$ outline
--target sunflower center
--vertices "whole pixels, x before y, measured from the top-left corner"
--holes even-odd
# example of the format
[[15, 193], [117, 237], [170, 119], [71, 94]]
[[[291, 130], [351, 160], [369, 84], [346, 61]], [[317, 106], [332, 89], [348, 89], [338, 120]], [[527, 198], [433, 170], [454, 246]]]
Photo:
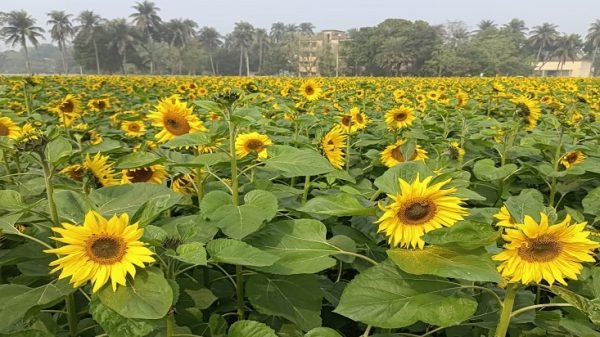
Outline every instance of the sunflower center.
[[573, 153], [569, 154], [566, 158], [566, 160], [570, 163], [574, 163], [578, 158], [578, 157], [577, 153]]
[[74, 111], [74, 104], [71, 100], [64, 102], [60, 105], [60, 109], [61, 111], [66, 113], [70, 113]]
[[85, 248], [89, 259], [100, 264], [112, 264], [121, 261], [126, 252], [126, 243], [121, 238], [105, 234], [94, 235], [85, 242]]
[[405, 160], [404, 156], [401, 150], [400, 146], [396, 146], [391, 152], [391, 157], [399, 162], [404, 162]]
[[408, 116], [407, 115], [405, 112], [400, 112], [395, 114], [394, 115], [394, 120], [398, 122], [401, 122], [407, 119]]
[[361, 124], [365, 121], [364, 120], [361, 114], [359, 113], [360, 114], [356, 114], [355, 116], [357, 123]]
[[521, 246], [518, 250], [518, 255], [523, 259], [529, 262], [546, 262], [554, 260], [558, 256], [559, 256], [562, 250], [562, 245], [556, 241], [554, 237], [550, 236], [542, 236], [535, 238], [528, 241], [528, 245]]
[[519, 103], [517, 106], [520, 111], [521, 115], [525, 116], [529, 116], [530, 114], [530, 110], [528, 106], [527, 105], [523, 103]]
[[132, 183], [145, 182], [151, 179], [153, 175], [153, 173], [152, 169], [148, 168], [142, 168], [134, 171], [129, 171], [128, 170], [127, 175]]
[[403, 222], [409, 225], [420, 225], [430, 220], [435, 215], [436, 211], [436, 206], [430, 200], [424, 199], [417, 199], [410, 202], [399, 210], [398, 216]]
[[165, 128], [172, 134], [177, 136], [189, 133], [190, 129], [189, 124], [185, 118], [180, 116], [165, 116], [164, 121]]
[[342, 118], [341, 123], [342, 124], [347, 127], [351, 125], [352, 117], [348, 115], [347, 115]]
[[309, 95], [313, 95], [315, 91], [313, 87], [311, 86], [306, 86], [305, 89], [305, 94], [311, 96]]
[[9, 135], [10, 130], [9, 129], [6, 125], [2, 124], [0, 124], [0, 136], [5, 136]]
[[253, 151], [258, 152], [263, 149], [264, 145], [263, 142], [257, 139], [251, 139], [246, 142], [246, 147], [249, 151]]

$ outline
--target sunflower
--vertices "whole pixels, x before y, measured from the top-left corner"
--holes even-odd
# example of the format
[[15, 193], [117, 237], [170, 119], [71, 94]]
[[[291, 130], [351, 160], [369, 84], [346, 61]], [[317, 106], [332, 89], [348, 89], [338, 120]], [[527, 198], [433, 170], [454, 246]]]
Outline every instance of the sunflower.
[[[383, 164], [388, 167], [392, 167], [401, 163], [407, 161], [404, 156], [403, 151], [403, 146], [407, 142], [404, 140], [398, 140], [397, 142], [386, 147], [382, 152], [380, 158]], [[414, 150], [409, 160], [410, 161], [417, 160], [421, 160], [428, 159], [427, 151], [420, 146], [421, 145], [416, 145]]]
[[247, 155], [253, 152], [257, 153], [259, 159], [266, 159], [268, 154], [267, 153], [267, 146], [272, 145], [272, 142], [268, 136], [260, 134], [256, 132], [241, 134], [237, 136], [235, 143], [236, 154], [239, 158], [243, 158]]
[[98, 153], [92, 158], [88, 153], [84, 161], [83, 167], [91, 173], [95, 179], [96, 185], [100, 187], [116, 185], [118, 184], [118, 180], [115, 178], [115, 174], [111, 164], [107, 163], [109, 158], [108, 156], [104, 156]]
[[93, 284], [92, 292], [96, 292], [104, 286], [110, 279], [113, 291], [117, 290], [117, 283], [126, 287], [126, 277], [128, 273], [134, 279], [136, 274], [136, 267], [145, 268], [145, 264], [154, 262], [153, 253], [139, 240], [144, 232], [137, 223], [130, 225], [128, 216], [125, 212], [119, 216], [115, 215], [108, 220], [94, 211], [89, 211], [86, 215], [82, 226], [63, 223], [62, 227], [54, 227], [53, 231], [63, 236], [52, 238], [57, 241], [66, 244], [59, 248], [44, 250], [45, 253], [64, 255], [50, 263], [53, 273], [62, 270], [58, 279], [71, 277], [70, 282], [75, 287], [79, 287], [89, 281]]
[[152, 111], [148, 116], [154, 126], [162, 129], [155, 137], [161, 142], [165, 142], [181, 135], [201, 131], [207, 131], [203, 124], [196, 115], [193, 115], [192, 108], [187, 106], [187, 103], [179, 100], [179, 96], [174, 95], [162, 100], [155, 106], [156, 110]]
[[407, 107], [403, 106], [389, 111], [385, 114], [385, 121], [389, 129], [400, 129], [408, 126], [412, 124], [415, 119], [414, 109]]
[[74, 164], [74, 165], [67, 166], [67, 167], [60, 171], [60, 173], [65, 175], [71, 179], [72, 180], [82, 182], [86, 171], [86, 170], [84, 166], [78, 164]]
[[146, 130], [144, 123], [141, 121], [125, 121], [121, 123], [121, 129], [126, 133], [124, 134], [130, 137], [138, 137], [143, 136]]
[[13, 120], [8, 117], [0, 117], [0, 137], [7, 137], [11, 139], [16, 139], [20, 136], [21, 132], [20, 128]]
[[204, 154], [209, 153], [213, 153], [217, 151], [223, 143], [222, 144], [223, 139], [213, 139], [209, 144], [199, 145], [198, 144], [197, 149], [198, 153], [202, 153]]
[[469, 97], [467, 93], [462, 91], [459, 91], [456, 95], [457, 102], [457, 106], [460, 107], [462, 107], [466, 105], [468, 101]]
[[450, 143], [449, 149], [450, 155], [453, 159], [461, 161], [463, 159], [466, 152], [465, 152], [464, 148], [462, 148], [458, 142], [454, 141]]
[[194, 176], [191, 174], [181, 174], [172, 179], [171, 185], [171, 189], [176, 192], [184, 194], [191, 194], [195, 192], [194, 181]]
[[539, 105], [536, 101], [530, 99], [524, 96], [519, 96], [511, 101], [516, 104], [519, 114], [524, 120], [527, 125], [527, 130], [532, 130], [536, 126], [541, 115], [541, 109]]
[[497, 226], [513, 228], [516, 227], [516, 222], [508, 210], [506, 206], [502, 206], [499, 211], [499, 212], [492, 216], [498, 220]]
[[142, 183], [144, 182], [156, 184], [161, 184], [166, 180], [167, 174], [165, 167], [159, 164], [146, 167], [135, 168], [131, 169], [126, 169], [122, 170], [121, 184], [136, 183]]
[[97, 112], [105, 110], [110, 108], [110, 100], [105, 98], [106, 99], [92, 99], [88, 102], [87, 107], [92, 111]]
[[321, 144], [323, 151], [325, 155], [333, 167], [337, 169], [341, 169], [344, 165], [344, 150], [346, 146], [347, 137], [340, 126], [336, 126], [328, 132], [322, 139]]
[[571, 151], [567, 153], [561, 158], [560, 162], [564, 167], [568, 169], [574, 165], [582, 163], [585, 159], [586, 157], [583, 152], [579, 151]]
[[503, 237], [506, 242], [503, 251], [492, 257], [497, 261], [502, 261], [497, 270], [511, 283], [520, 282], [524, 284], [539, 283], [544, 279], [551, 285], [556, 281], [566, 286], [565, 277], [576, 280], [582, 269], [581, 262], [595, 262], [591, 251], [600, 247], [598, 243], [588, 239], [590, 232], [584, 230], [586, 223], [582, 223], [571, 225], [571, 218], [568, 214], [561, 223], [549, 226], [548, 217], [545, 213], [541, 213], [539, 225], [532, 217], [525, 215], [524, 224], [517, 224], [515, 229], [507, 229]]
[[342, 115], [339, 122], [339, 126], [344, 129], [346, 133], [353, 133], [357, 131], [365, 128], [368, 122], [367, 116], [362, 113], [359, 108], [355, 107], [350, 110], [349, 114]]
[[69, 94], [64, 98], [51, 110], [57, 113], [59, 116], [64, 115], [78, 115], [81, 113], [81, 109], [79, 100], [72, 94]]
[[102, 143], [103, 139], [102, 135], [94, 129], [88, 131], [90, 144], [95, 145]]
[[317, 84], [314, 80], [308, 80], [302, 84], [299, 90], [300, 90], [300, 94], [305, 97], [308, 101], [312, 101], [316, 100], [320, 97], [322, 90]]
[[399, 183], [401, 193], [396, 195], [388, 195], [394, 202], [384, 207], [379, 207], [385, 212], [377, 221], [379, 228], [378, 232], [384, 232], [388, 237], [389, 245], [396, 246], [418, 248], [422, 249], [425, 243], [421, 238], [423, 234], [443, 226], [448, 227], [452, 226], [458, 221], [462, 220], [467, 211], [461, 205], [463, 199], [450, 195], [455, 192], [457, 188], [441, 189], [451, 179], [428, 186], [434, 177], [427, 177], [421, 182], [418, 175], [412, 184], [400, 178]]

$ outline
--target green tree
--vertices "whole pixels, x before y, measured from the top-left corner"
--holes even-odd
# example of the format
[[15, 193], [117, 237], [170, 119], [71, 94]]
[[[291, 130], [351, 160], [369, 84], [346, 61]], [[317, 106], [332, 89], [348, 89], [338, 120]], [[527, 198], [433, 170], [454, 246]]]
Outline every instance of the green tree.
[[542, 25], [533, 27], [528, 41], [531, 46], [537, 50], [535, 58], [535, 62], [536, 64], [546, 58], [542, 58], [544, 51], [546, 55], [550, 55], [552, 51], [548, 48], [555, 46], [559, 36], [556, 25], [549, 23], [543, 23]]
[[80, 24], [79, 26], [75, 27], [75, 31], [77, 32], [77, 36], [84, 36], [84, 40], [87, 45], [90, 41], [92, 43], [95, 57], [97, 74], [100, 74], [100, 59], [97, 44], [97, 35], [98, 31], [102, 25], [106, 23], [106, 20], [92, 11], [86, 10], [80, 13], [76, 19]]
[[2, 36], [7, 44], [14, 46], [20, 44], [25, 54], [25, 57], [27, 72], [31, 74], [31, 67], [27, 45], [27, 40], [36, 48], [39, 44], [38, 38], [43, 38], [44, 29], [35, 25], [36, 20], [31, 17], [27, 12], [22, 10], [20, 11], [12, 11], [8, 13], [2, 13], [0, 20], [3, 26], [0, 30], [0, 36]]
[[597, 59], [597, 55], [600, 48], [600, 20], [596, 20], [595, 22], [591, 24], [590, 28], [588, 29], [588, 33], [586, 36], [586, 42], [592, 51], [592, 75], [597, 75], [597, 65], [596, 67]]
[[146, 0], [142, 2], [137, 2], [132, 8], [136, 11], [130, 15], [135, 25], [140, 32], [140, 37], [142, 41], [142, 45], [148, 54], [151, 74], [154, 72], [154, 45], [155, 39], [159, 38], [162, 26], [162, 20], [158, 14], [159, 9], [153, 2]]
[[70, 20], [73, 14], [67, 14], [63, 11], [55, 11], [48, 12], [49, 19], [50, 18], [47, 22], [47, 24], [52, 26], [50, 30], [50, 35], [53, 41], [56, 41], [59, 49], [61, 53], [61, 57], [63, 65], [63, 70], [65, 74], [68, 73], [68, 69], [65, 57], [66, 49], [66, 44], [69, 38], [73, 36], [75, 31]]
[[258, 60], [257, 73], [262, 74], [263, 69], [264, 51], [269, 48], [270, 42], [269, 36], [266, 30], [261, 28], [256, 28], [254, 34], [254, 44], [258, 52], [257, 51], [258, 56]]
[[215, 28], [209, 27], [203, 27], [198, 34], [198, 39], [201, 44], [206, 50], [208, 53], [212, 74], [215, 75], [216, 71], [214, 62], [213, 58], [216, 51], [222, 44], [221, 36]]
[[128, 50], [134, 49], [135, 44], [138, 39], [134, 30], [127, 23], [126, 19], [122, 18], [110, 20], [107, 25], [107, 30], [110, 37], [108, 44], [109, 47], [115, 48], [121, 58], [121, 69], [123, 74], [127, 74], [127, 66], [126, 68]]
[[183, 56], [184, 50], [189, 44], [195, 36], [195, 30], [197, 27], [197, 23], [188, 19], [185, 20], [181, 19], [172, 19], [165, 24], [164, 27], [165, 41], [167, 41], [170, 46], [176, 48], [178, 52], [178, 73], [181, 74], [183, 65]]
[[246, 75], [250, 77], [250, 72], [249, 55], [248, 51], [253, 42], [254, 36], [254, 27], [250, 23], [242, 22], [235, 23], [235, 27], [232, 33], [232, 41], [235, 47], [239, 48], [240, 52], [239, 67], [239, 71], [238, 75], [241, 76], [242, 74], [242, 69], [243, 59], [245, 59], [246, 69]]
[[582, 51], [583, 43], [581, 37], [577, 34], [572, 34], [566, 35], [566, 34], [558, 38], [556, 45], [556, 49], [553, 55], [558, 58], [558, 63], [557, 70], [563, 70], [564, 64], [568, 61], [575, 61], [580, 55]]

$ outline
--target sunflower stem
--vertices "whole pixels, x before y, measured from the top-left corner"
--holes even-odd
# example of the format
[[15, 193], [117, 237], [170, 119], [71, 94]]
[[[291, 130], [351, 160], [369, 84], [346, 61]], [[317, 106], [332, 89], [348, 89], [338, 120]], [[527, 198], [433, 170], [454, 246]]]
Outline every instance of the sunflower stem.
[[72, 293], [67, 295], [65, 299], [68, 323], [70, 335], [72, 337], [79, 337], [78, 330], [78, 320], [77, 311], [75, 303], [74, 294]]
[[494, 337], [505, 337], [509, 326], [512, 312], [518, 288], [519, 288], [518, 284], [513, 283], [509, 283], [506, 288], [506, 291], [501, 312], [498, 324], [495, 333]]
[[363, 337], [368, 337], [372, 328], [372, 325], [368, 325], [365, 331], [362, 336]]
[[573, 307], [573, 305], [568, 303], [549, 303], [547, 304], [538, 304], [525, 307], [519, 309], [512, 312], [510, 316], [511, 318], [519, 315], [527, 311], [549, 307]]
[[304, 188], [303, 191], [302, 200], [302, 204], [305, 204], [307, 201], [308, 196], [310, 187], [311, 179], [311, 177], [309, 176], [305, 176]]
[[[554, 172], [557, 173], [559, 169], [560, 162], [563, 142], [564, 129], [561, 125], [561, 128], [554, 159]], [[551, 187], [549, 199], [549, 206], [554, 208], [556, 192], [557, 179], [556, 175], [551, 178]]]
[[173, 312], [169, 312], [167, 316], [166, 327], [166, 335], [167, 337], [171, 337], [175, 335], [175, 329], [176, 325]]
[[54, 198], [54, 188], [52, 182], [53, 175], [50, 166], [44, 153], [40, 151], [39, 156], [40, 154], [41, 163], [44, 175], [44, 180], [45, 182], [47, 195], [49, 212], [53, 223], [56, 227], [60, 225], [56, 204]]
[[349, 172], [350, 166], [350, 160], [351, 142], [351, 137], [350, 135], [351, 129], [349, 126], [347, 132], [347, 136], [346, 143], [347, 141], [346, 148], [346, 171]]
[[9, 163], [7, 153], [6, 155], [6, 150], [3, 150], [2, 153], [2, 159], [4, 163], [5, 169], [7, 172], [6, 176], [8, 177], [10, 182], [14, 184], [14, 180], [12, 176]]

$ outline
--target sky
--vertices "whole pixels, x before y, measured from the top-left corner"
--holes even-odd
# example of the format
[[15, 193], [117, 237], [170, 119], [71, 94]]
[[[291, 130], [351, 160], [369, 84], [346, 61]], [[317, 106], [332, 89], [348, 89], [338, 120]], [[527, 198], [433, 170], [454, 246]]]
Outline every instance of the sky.
[[[281, 21], [287, 23], [312, 22], [316, 27], [316, 31], [327, 29], [336, 29], [345, 30], [367, 26], [375, 26], [386, 18], [421, 19], [433, 24], [443, 24], [449, 21], [464, 21], [473, 30], [482, 19], [490, 19], [499, 24], [505, 23], [516, 17], [525, 21], [527, 26], [531, 27], [546, 22], [557, 24], [560, 32], [585, 35], [590, 24], [600, 17], [600, 0], [594, 0], [465, 0], [260, 0], [152, 0], [160, 9], [159, 13], [164, 20], [175, 18], [188, 18], [194, 20], [201, 26], [210, 26], [216, 28], [222, 35], [232, 31], [235, 22], [246, 21], [257, 27], [269, 29], [273, 22]], [[133, 12], [134, 0], [0, 0], [0, 12], [24, 9], [37, 19], [37, 24], [44, 28], [47, 20], [46, 13], [52, 10], [63, 10], [77, 15], [82, 10], [92, 10], [106, 18], [126, 17]]]

